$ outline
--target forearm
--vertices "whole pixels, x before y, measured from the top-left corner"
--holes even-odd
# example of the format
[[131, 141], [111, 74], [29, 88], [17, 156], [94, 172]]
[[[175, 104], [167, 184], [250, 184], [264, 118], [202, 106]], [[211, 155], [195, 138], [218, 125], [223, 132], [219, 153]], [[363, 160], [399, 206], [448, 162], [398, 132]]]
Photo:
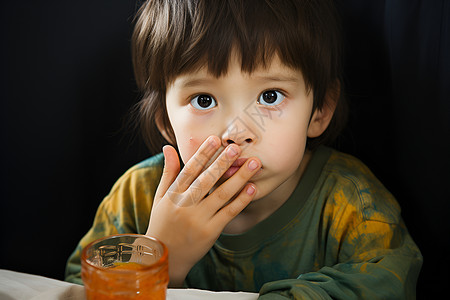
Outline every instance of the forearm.
[[308, 273], [303, 275], [298, 279], [284, 280], [267, 283], [262, 288], [260, 292], [261, 296], [260, 299], [309, 299], [313, 300], [320, 299], [415, 299], [415, 284], [420, 263], [417, 260], [406, 278], [399, 278], [397, 274], [387, 269], [382, 265], [378, 265], [374, 263], [359, 264], [354, 266], [342, 265], [331, 267], [325, 267], [318, 272]]
[[[367, 251], [356, 251], [354, 255], [344, 262], [331, 266], [326, 266], [315, 272], [301, 274], [298, 278], [271, 282], [264, 285], [260, 291], [261, 299], [283, 299], [279, 297], [294, 299], [395, 299], [415, 299], [416, 284], [422, 263], [422, 257], [419, 250], [405, 230], [405, 236], [394, 235], [398, 242], [394, 243], [395, 247], [381, 247], [382, 243], [377, 243], [377, 240], [373, 240], [369, 243], [359, 246]], [[386, 227], [389, 225], [381, 225]]]

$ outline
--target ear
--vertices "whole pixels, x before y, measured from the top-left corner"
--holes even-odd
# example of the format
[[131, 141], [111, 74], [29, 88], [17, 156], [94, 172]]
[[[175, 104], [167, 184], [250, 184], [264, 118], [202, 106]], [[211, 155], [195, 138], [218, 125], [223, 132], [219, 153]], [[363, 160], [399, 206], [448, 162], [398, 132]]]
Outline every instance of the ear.
[[314, 112], [312, 117], [308, 128], [307, 135], [310, 138], [314, 138], [319, 136], [326, 130], [329, 125], [334, 113], [340, 93], [340, 84], [337, 82], [333, 87], [329, 88], [326, 94], [324, 104], [321, 109], [317, 108]]

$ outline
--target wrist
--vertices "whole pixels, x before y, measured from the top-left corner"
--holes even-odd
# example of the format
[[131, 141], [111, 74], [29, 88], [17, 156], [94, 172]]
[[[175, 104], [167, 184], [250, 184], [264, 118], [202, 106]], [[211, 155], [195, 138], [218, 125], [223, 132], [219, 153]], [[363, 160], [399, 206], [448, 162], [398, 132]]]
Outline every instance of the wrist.
[[179, 265], [177, 266], [171, 265], [169, 261], [169, 287], [174, 288], [178, 288], [183, 287], [184, 282], [189, 270], [183, 270]]
[[182, 288], [184, 283], [184, 280], [179, 281], [177, 280], [173, 281], [171, 278], [169, 281], [168, 287], [171, 288]]

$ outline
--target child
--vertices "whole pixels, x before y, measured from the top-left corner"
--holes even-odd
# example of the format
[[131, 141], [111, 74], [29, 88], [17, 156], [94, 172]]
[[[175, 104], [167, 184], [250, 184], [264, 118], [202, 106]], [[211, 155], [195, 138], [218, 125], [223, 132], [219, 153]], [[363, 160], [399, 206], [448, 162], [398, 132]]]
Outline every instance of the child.
[[[338, 18], [332, 0], [286, 0], [282, 1], [240, 0], [213, 1], [201, 0], [150, 0], [141, 7], [133, 36], [133, 58], [137, 83], [144, 95], [141, 104], [142, 128], [150, 146], [158, 151], [166, 140], [169, 144], [158, 154], [133, 167], [120, 178], [100, 206], [91, 229], [82, 240], [68, 262], [66, 274], [69, 281], [80, 282], [80, 255], [82, 248], [95, 239], [115, 233], [138, 233], [153, 236], [165, 243], [169, 250], [170, 285], [212, 290], [247, 291], [259, 292], [262, 299], [288, 298], [303, 299], [399, 299], [415, 297], [415, 285], [423, 258], [401, 219], [399, 206], [393, 197], [359, 160], [324, 146], [336, 137], [345, 119], [340, 62], [341, 49]], [[184, 165], [180, 166], [178, 152]]]

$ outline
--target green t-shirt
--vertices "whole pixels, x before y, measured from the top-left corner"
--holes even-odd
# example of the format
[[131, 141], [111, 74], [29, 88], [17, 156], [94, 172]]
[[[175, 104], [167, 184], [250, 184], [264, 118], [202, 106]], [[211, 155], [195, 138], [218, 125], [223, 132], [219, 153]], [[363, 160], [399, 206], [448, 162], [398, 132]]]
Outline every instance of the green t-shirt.
[[[260, 292], [260, 299], [377, 299], [415, 299], [415, 284], [423, 261], [419, 250], [411, 238], [401, 218], [399, 206], [393, 197], [375, 177], [365, 165], [353, 157], [325, 147], [319, 147], [315, 152], [295, 190], [290, 197], [277, 211], [245, 233], [237, 235], [222, 234], [211, 250], [191, 269], [184, 283], [188, 287], [220, 291], [243, 291]], [[118, 180], [111, 192], [100, 205], [92, 228], [80, 242], [76, 250], [69, 259], [66, 271], [66, 280], [80, 283], [80, 259], [81, 249], [93, 240], [107, 235], [119, 233], [146, 233], [152, 202], [162, 172], [163, 156], [159, 154], [133, 167]]]

